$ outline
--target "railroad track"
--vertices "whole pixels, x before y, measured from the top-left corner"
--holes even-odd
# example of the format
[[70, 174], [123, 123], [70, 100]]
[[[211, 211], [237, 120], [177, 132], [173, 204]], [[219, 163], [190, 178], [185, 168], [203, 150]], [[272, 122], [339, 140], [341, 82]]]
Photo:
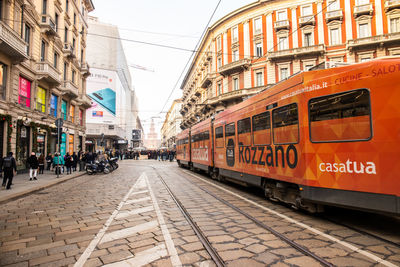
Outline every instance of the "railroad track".
[[[311, 257], [320, 263], [324, 266], [334, 266], [323, 258], [313, 253], [306, 248], [299, 244], [291, 240], [284, 235], [276, 231], [267, 225], [257, 219], [248, 213], [240, 209], [223, 199], [217, 196], [208, 190], [197, 185], [193, 183], [191, 183], [201, 190], [237, 212], [245, 217], [250, 220], [258, 226], [268, 231], [281, 240], [288, 244], [295, 249], [305, 255]], [[218, 253], [215, 248], [214, 249], [204, 233], [192, 218], [181, 202], [179, 200], [174, 194], [168, 185], [162, 177], [159, 172], [155, 167], [151, 166], [156, 173], [158, 177], [161, 181], [179, 209], [187, 220], [205, 248], [217, 266], [226, 266], [220, 255]]]

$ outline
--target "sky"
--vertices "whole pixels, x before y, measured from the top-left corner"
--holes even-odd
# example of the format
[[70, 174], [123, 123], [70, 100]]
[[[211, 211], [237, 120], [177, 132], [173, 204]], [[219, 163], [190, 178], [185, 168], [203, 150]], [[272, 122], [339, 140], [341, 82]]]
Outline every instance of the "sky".
[[[155, 123], [156, 131], [160, 137], [160, 130], [164, 121], [166, 113], [170, 107], [173, 100], [182, 97], [180, 86], [186, 73], [183, 69], [191, 56], [191, 52], [139, 43], [134, 41], [145, 42], [192, 50], [194, 49], [210, 18], [220, 0], [149, 0], [145, 1], [129, 0], [93, 0], [95, 10], [89, 15], [98, 17], [99, 21], [119, 26], [120, 37], [131, 41], [123, 41], [123, 45], [128, 64], [142, 66], [153, 71], [145, 71], [135, 68], [130, 68], [132, 79], [132, 85], [135, 90], [139, 100], [139, 114], [145, 133], [149, 133], [151, 118]], [[227, 14], [239, 8], [255, 1], [256, 0], [221, 0], [219, 5], [210, 25]], [[166, 101], [173, 90], [172, 96], [166, 104]], [[183, 76], [179, 78], [183, 71]]]

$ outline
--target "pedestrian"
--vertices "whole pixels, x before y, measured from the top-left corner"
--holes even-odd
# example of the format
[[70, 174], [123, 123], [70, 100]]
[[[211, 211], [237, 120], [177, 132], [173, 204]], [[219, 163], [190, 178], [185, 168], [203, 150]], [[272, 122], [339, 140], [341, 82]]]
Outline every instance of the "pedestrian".
[[79, 171], [83, 171], [85, 170], [86, 156], [87, 154], [85, 152], [81, 152], [80, 154], [79, 161]]
[[43, 174], [44, 172], [45, 159], [43, 153], [39, 156], [38, 160], [39, 166], [39, 174]]
[[11, 188], [13, 177], [16, 173], [16, 162], [13, 156], [13, 152], [9, 152], [7, 157], [5, 157], [2, 161], [2, 168], [1, 168], [3, 171], [3, 181], [2, 185], [4, 188], [5, 186], [7, 190], [11, 189]]
[[28, 180], [32, 181], [32, 179], [35, 180], [37, 180], [37, 174], [39, 166], [38, 158], [36, 156], [35, 152], [32, 152], [30, 157], [27, 160], [28, 165], [29, 163], [30, 173], [30, 179]]
[[53, 164], [55, 168], [55, 173], [57, 174], [61, 174], [61, 168], [64, 164], [64, 160], [62, 156], [58, 153], [56, 153], [53, 159]]
[[51, 153], [47, 153], [49, 154], [46, 156], [46, 161], [47, 167], [46, 165], [46, 170], [50, 171], [51, 166], [52, 164], [53, 158]]
[[67, 170], [67, 174], [71, 174], [72, 173], [71, 168], [72, 170], [73, 159], [71, 155], [70, 155], [68, 151], [65, 156], [65, 166]]
[[78, 157], [76, 153], [74, 152], [73, 151], [72, 160], [73, 160], [72, 163], [72, 168], [74, 172], [76, 171], [78, 162]]

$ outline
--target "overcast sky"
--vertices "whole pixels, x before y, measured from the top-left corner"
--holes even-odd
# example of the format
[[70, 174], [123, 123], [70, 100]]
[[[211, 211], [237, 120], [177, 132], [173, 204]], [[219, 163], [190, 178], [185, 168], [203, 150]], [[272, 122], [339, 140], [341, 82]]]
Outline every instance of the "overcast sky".
[[[121, 38], [193, 50], [206, 26], [219, 0], [149, 0], [145, 1], [131, 0], [93, 0], [95, 11], [89, 14], [98, 17], [100, 21], [119, 26]], [[173, 99], [179, 98], [183, 95], [180, 86], [183, 78], [177, 81], [192, 52], [170, 49], [127, 41], [123, 41], [126, 57], [129, 64], [139, 65], [155, 71], [153, 72], [131, 68], [132, 82], [139, 100], [139, 113], [146, 135], [150, 126], [151, 116], [155, 119], [157, 132], [160, 136], [159, 132], [165, 117], [165, 113], [160, 113], [169, 95], [176, 85], [174, 93], [164, 109], [164, 112], [168, 110]], [[214, 22], [230, 12], [249, 3], [255, 2], [255, 0], [222, 0], [212, 21]]]

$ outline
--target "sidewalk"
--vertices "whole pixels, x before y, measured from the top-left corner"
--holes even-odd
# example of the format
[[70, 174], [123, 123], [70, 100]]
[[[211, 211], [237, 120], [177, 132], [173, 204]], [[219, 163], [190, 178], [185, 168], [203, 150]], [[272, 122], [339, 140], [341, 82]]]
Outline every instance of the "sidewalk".
[[0, 192], [0, 203], [10, 201], [22, 197], [26, 195], [63, 182], [86, 174], [84, 171], [80, 172], [72, 172], [72, 174], [66, 175], [66, 173], [62, 174], [57, 179], [55, 172], [49, 171], [44, 171], [44, 174], [37, 175], [37, 180], [29, 181], [29, 173], [19, 174], [13, 177], [13, 184], [10, 190], [5, 190], [5, 187], [1, 187]]

